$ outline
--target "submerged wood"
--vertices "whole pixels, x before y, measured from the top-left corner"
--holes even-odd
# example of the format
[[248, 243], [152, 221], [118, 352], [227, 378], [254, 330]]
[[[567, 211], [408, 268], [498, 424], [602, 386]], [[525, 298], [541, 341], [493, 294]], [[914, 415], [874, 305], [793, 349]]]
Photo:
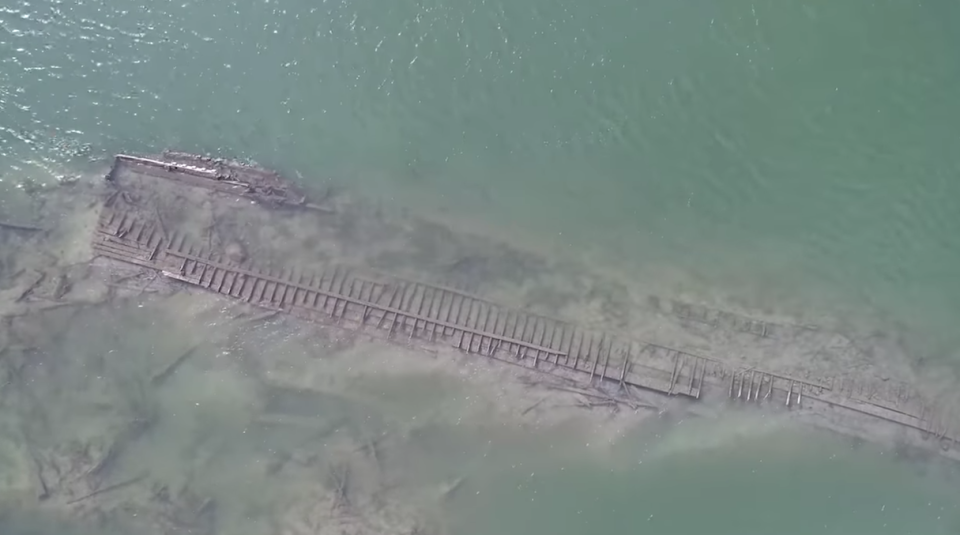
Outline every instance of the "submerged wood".
[[147, 477], [146, 472], [129, 479], [98, 489], [80, 497], [65, 502], [69, 505], [75, 504], [103, 494], [121, 489], [137, 483], [143, 480]]
[[[103, 210], [93, 241], [94, 252], [103, 257], [151, 269], [174, 281], [264, 309], [367, 334], [429, 350], [445, 347], [535, 371], [540, 374], [571, 379], [587, 388], [568, 387], [571, 392], [604, 401], [609, 400], [638, 409], [660, 410], [658, 406], [604, 393], [604, 385], [615, 386], [618, 391], [646, 391], [702, 403], [731, 398], [813, 416], [825, 427], [855, 435], [864, 433], [873, 438], [885, 435], [863, 428], [886, 425], [940, 436], [949, 456], [960, 459], [956, 446], [957, 431], [944, 418], [922, 413], [921, 408], [930, 403], [918, 391], [909, 396], [877, 390], [879, 385], [866, 381], [848, 389], [825, 378], [799, 378], [776, 370], [741, 366], [718, 357], [702, 355], [546, 317], [502, 305], [464, 291], [409, 280], [375, 271], [335, 269], [322, 272], [294, 265], [276, 266], [251, 253], [242, 264], [225, 260], [227, 254], [162, 224], [155, 211], [127, 205], [113, 198], [113, 206]], [[198, 188], [224, 195], [252, 200], [266, 207], [309, 207], [310, 203], [277, 173], [230, 160], [169, 152], [154, 158], [118, 155], [109, 178], [116, 180], [124, 174], [162, 180], [183, 188]], [[762, 338], [780, 337], [786, 327], [730, 317], [723, 321]], [[677, 303], [672, 313], [719, 327], [721, 315]]]
[[29, 232], [41, 232], [47, 230], [41, 227], [32, 225], [16, 223], [4, 221], [0, 221], [0, 228], [2, 228], [14, 231]]
[[160, 386], [171, 376], [175, 373], [178, 368], [188, 359], [193, 355], [200, 346], [199, 344], [193, 346], [181, 354], [160, 370], [155, 373], [151, 376], [151, 384], [155, 386]]
[[342, 507], [350, 507], [349, 494], [349, 480], [350, 474], [349, 465], [343, 464], [339, 467], [330, 467], [329, 474], [334, 484], [335, 499], [333, 503], [333, 508]]
[[24, 288], [15, 301], [19, 303], [26, 299], [30, 294], [40, 286], [46, 278], [46, 273], [42, 272], [36, 272], [34, 276], [30, 282], [24, 286]]

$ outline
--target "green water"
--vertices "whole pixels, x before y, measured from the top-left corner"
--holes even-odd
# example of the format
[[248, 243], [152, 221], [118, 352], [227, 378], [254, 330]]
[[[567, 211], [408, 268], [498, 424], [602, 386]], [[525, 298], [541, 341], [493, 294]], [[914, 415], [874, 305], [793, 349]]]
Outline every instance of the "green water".
[[[629, 462], [616, 469], [588, 465], [538, 466], [499, 475], [501, 485], [487, 496], [482, 492], [474, 498], [482, 507], [471, 506], [463, 522], [462, 532], [473, 535], [526, 532], [563, 534], [604, 533], [774, 533], [786, 535], [817, 533], [844, 535], [859, 534], [953, 533], [956, 529], [956, 505], [946, 487], [936, 488], [902, 466], [893, 468], [873, 456], [840, 451], [831, 439], [802, 437], [803, 449], [789, 444], [800, 437], [785, 432], [789, 436], [737, 441], [693, 455], [676, 455], [650, 463]], [[634, 453], [635, 460], [644, 456]]]
[[[954, 2], [850, 1], [623, 2], [436, 0], [285, 2], [158, 2], [139, 5], [112, 0], [8, 2], [0, 7], [0, 167], [4, 212], [16, 213], [21, 180], [43, 181], [105, 155], [171, 147], [249, 157], [320, 186], [329, 179], [394, 205], [461, 220], [467, 225], [583, 259], [611, 272], [641, 276], [680, 271], [690, 287], [724, 293], [759, 306], [778, 304], [854, 312], [906, 328], [918, 356], [946, 363], [960, 362], [955, 325], [960, 313], [958, 104], [960, 4]], [[937, 493], [876, 455], [867, 461], [837, 445], [811, 453], [795, 450], [761, 466], [731, 453], [689, 453], [644, 470], [607, 473], [572, 467], [565, 476], [547, 467], [534, 506], [525, 505], [530, 493], [475, 501], [472, 533], [619, 533], [655, 512], [650, 528], [661, 533], [948, 533], [952, 527], [925, 493]], [[505, 470], [491, 489], [516, 487], [518, 475]], [[536, 521], [552, 510], [555, 520]]]

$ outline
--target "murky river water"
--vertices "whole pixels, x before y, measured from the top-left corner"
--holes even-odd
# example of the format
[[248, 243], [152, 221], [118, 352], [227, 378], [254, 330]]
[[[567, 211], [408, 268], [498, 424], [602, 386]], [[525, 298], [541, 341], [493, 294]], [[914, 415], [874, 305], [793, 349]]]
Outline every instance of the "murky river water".
[[[554, 255], [572, 256], [615, 276], [639, 277], [672, 290], [723, 296], [755, 307], [821, 311], [902, 333], [917, 360], [957, 367], [960, 311], [957, 116], [960, 3], [730, 1], [721, 3], [433, 0], [289, 2], [165, 2], [137, 5], [108, 0], [76, 2], [10, 0], [0, 7], [0, 211], [6, 219], [28, 219], [30, 186], [81, 172], [112, 152], [150, 152], [167, 147], [249, 157], [320, 188], [331, 182], [392, 206], [408, 208]], [[760, 417], [665, 427], [643, 436], [629, 435], [598, 460], [586, 432], [502, 427], [474, 415], [471, 422], [449, 417], [385, 453], [401, 481], [436, 484], [470, 473], [441, 506], [456, 533], [614, 533], [648, 528], [654, 533], [955, 533], [960, 523], [949, 470], [926, 470], [891, 460], [891, 453], [793, 429], [769, 431]], [[149, 397], [161, 423], [125, 457], [177, 478], [189, 472], [223, 509], [223, 533], [272, 533], [261, 512], [284, 497], [284, 489], [248, 486], [268, 480], [257, 464], [317, 439], [308, 433], [248, 430], [248, 413], [273, 398], [235, 369], [217, 372], [216, 357], [238, 346], [255, 353], [282, 351], [247, 340], [210, 348]], [[173, 331], [201, 337], [188, 325], [165, 325], [145, 312], [113, 311], [53, 327], [46, 358], [63, 366], [46, 376], [56, 433], [39, 441], [98, 433], [98, 402], [77, 403], [70, 394], [91, 389], [90, 366], [107, 371], [117, 392], [179, 348], [156, 345]], [[410, 378], [371, 383], [383, 402], [309, 399], [303, 411], [348, 424], [356, 436], [405, 425], [437, 404], [460, 410], [468, 384], [433, 390]], [[85, 533], [85, 528], [15, 511], [0, 517], [3, 533]], [[138, 326], [129, 336], [105, 336], [119, 322]], [[23, 405], [5, 403], [4, 419], [21, 418]], [[260, 335], [283, 337], [281, 326]]]

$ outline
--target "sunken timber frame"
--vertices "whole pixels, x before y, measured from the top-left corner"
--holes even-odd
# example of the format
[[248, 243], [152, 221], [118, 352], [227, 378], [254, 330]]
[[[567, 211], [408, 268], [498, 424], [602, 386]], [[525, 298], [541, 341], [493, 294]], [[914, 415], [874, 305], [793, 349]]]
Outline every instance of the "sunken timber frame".
[[[696, 400], [708, 394], [755, 404], [779, 404], [788, 409], [817, 404], [822, 409], [848, 411], [919, 432], [924, 440], [934, 437], [941, 453], [957, 458], [957, 436], [941, 414], [902, 384], [809, 380], [765, 370], [739, 368], [721, 360], [587, 328], [504, 306], [462, 291], [344, 267], [312, 272], [292, 266], [275, 271], [259, 265], [255, 260], [237, 262], [181, 233], [168, 233], [159, 217], [151, 218], [114, 206], [115, 191], [102, 209], [92, 244], [96, 255], [154, 270], [185, 284], [263, 308], [338, 327], [379, 334], [391, 340], [450, 346], [468, 354], [477, 354], [544, 371], [560, 370], [578, 377], [589, 386], [616, 390], [614, 396], [627, 400], [631, 387]], [[276, 173], [243, 163], [168, 151], [158, 158], [117, 155], [107, 181], [124, 170], [253, 200], [263, 205], [318, 209]], [[763, 337], [769, 333], [767, 322], [749, 321], [749, 331]]]

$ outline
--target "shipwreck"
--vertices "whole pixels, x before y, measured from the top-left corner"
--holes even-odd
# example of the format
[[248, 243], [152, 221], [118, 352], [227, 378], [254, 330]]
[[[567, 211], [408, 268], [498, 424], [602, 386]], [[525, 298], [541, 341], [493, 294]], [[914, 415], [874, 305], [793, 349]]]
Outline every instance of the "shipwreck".
[[[461, 289], [422, 282], [334, 261], [305, 263], [213, 240], [191, 222], [190, 202], [181, 203], [179, 215], [161, 215], [179, 198], [194, 202], [243, 202], [268, 210], [326, 210], [277, 173], [246, 163], [177, 152], [167, 152], [153, 157], [117, 155], [108, 176], [108, 190], [91, 243], [96, 254], [112, 261], [138, 266], [197, 291], [210, 292], [274, 312], [395, 341], [447, 348], [578, 380], [584, 389], [599, 389], [618, 401], [630, 406], [634, 391], [653, 392], [663, 396], [687, 398], [692, 403], [734, 402], [806, 413], [825, 427], [857, 436], [863, 426], [884, 426], [894, 435], [913, 445], [959, 460], [956, 430], [949, 412], [924, 398], [918, 390], [902, 382], [798, 377], [772, 370], [732, 364], [721, 355], [702, 355], [632, 338], [629, 333], [593, 329], [502, 305]], [[780, 326], [757, 320], [728, 319], [730, 326], [763, 337], [771, 337]], [[674, 311], [688, 321], [718, 322], [724, 317], [677, 304]]]

